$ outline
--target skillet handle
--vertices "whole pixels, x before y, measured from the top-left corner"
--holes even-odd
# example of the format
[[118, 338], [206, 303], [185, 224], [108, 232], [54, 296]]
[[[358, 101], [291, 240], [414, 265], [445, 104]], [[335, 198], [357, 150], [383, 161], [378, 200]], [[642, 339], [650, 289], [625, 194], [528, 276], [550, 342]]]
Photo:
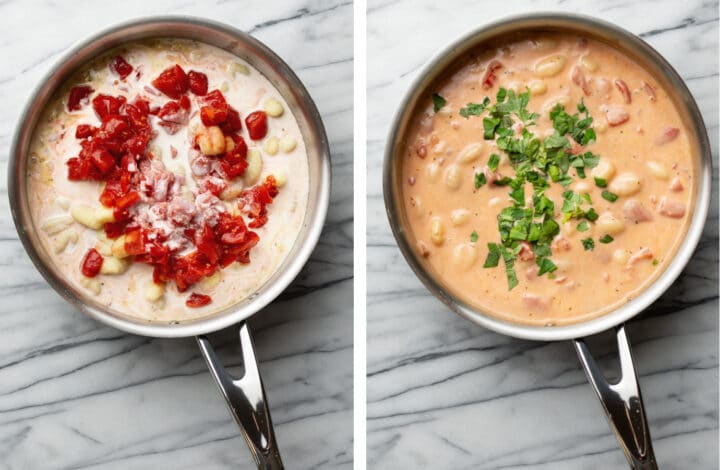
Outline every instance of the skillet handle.
[[249, 447], [259, 470], [283, 470], [284, 468], [277, 445], [265, 394], [252, 341], [247, 323], [243, 321], [239, 328], [239, 337], [244, 369], [244, 375], [237, 379], [231, 376], [223, 366], [206, 336], [200, 336], [196, 338], [201, 352], [214, 379], [227, 403], [230, 411], [241, 430], [244, 438]]
[[588, 347], [583, 339], [572, 340], [586, 375], [602, 404], [608, 420], [621, 446], [632, 469], [637, 470], [657, 470], [657, 465], [652, 446], [649, 429], [634, 367], [629, 343], [624, 324], [616, 327], [616, 333], [620, 366], [620, 378], [614, 383], [609, 383], [590, 353]]

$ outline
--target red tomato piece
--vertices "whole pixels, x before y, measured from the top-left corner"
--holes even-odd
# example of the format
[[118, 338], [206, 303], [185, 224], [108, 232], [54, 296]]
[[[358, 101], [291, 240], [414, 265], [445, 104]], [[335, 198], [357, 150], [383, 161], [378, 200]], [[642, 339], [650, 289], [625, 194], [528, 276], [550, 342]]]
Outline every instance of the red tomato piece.
[[133, 70], [133, 68], [122, 56], [118, 55], [113, 58], [110, 63], [110, 69], [114, 72], [122, 78], [120, 79], [125, 79]]
[[256, 111], [251, 113], [244, 119], [251, 139], [254, 140], [262, 140], [266, 135], [268, 130], [267, 119], [267, 114], [263, 111]]
[[92, 101], [93, 108], [99, 118], [103, 120], [106, 116], [111, 115], [121, 114], [121, 111], [126, 102], [126, 98], [123, 96], [114, 97], [109, 95], [99, 94]]
[[236, 135], [231, 136], [236, 146], [230, 151], [224, 154], [221, 161], [221, 166], [226, 175], [227, 179], [232, 179], [244, 174], [245, 171], [248, 165], [246, 158], [248, 151], [248, 147], [244, 139], [240, 136]]
[[263, 226], [268, 221], [266, 204], [272, 204], [273, 198], [277, 195], [279, 191], [274, 177], [270, 174], [263, 183], [243, 191], [238, 198], [240, 202], [239, 206], [243, 213], [253, 220], [248, 224], [250, 228], [258, 228]]
[[96, 130], [93, 126], [86, 124], [79, 124], [76, 128], [75, 138], [80, 139], [85, 139], [93, 136]]
[[126, 209], [136, 204], [140, 199], [140, 194], [136, 191], [131, 191], [124, 196], [118, 199], [115, 204], [115, 207], [119, 209]]
[[103, 263], [103, 258], [101, 254], [95, 249], [91, 248], [87, 253], [84, 258], [81, 265], [81, 271], [84, 276], [92, 278], [98, 275]]
[[141, 254], [145, 252], [145, 243], [143, 234], [141, 228], [138, 228], [127, 231], [125, 234], [125, 251], [130, 255], [137, 255]]
[[105, 223], [104, 230], [108, 239], [114, 239], [118, 237], [123, 234], [125, 227], [126, 223], [127, 222], [123, 221], [121, 222]]
[[191, 102], [188, 96], [187, 95], [183, 95], [178, 102], [181, 108], [185, 109], [186, 110], [190, 110], [191, 106]]
[[88, 179], [89, 175], [89, 167], [90, 163], [86, 161], [81, 160], [77, 157], [72, 157], [67, 161], [68, 171], [68, 179], [72, 181], [79, 181]]
[[189, 87], [192, 92], [196, 95], [201, 96], [206, 95], [208, 91], [208, 79], [206, 74], [192, 70], [188, 72]]
[[95, 91], [89, 86], [76, 86], [70, 89], [67, 107], [69, 111], [75, 111], [80, 109], [82, 104], [86, 104], [88, 96]]
[[229, 107], [222, 93], [218, 90], [214, 90], [205, 96], [204, 96], [202, 100], [203, 105], [200, 110], [201, 120], [205, 126], [210, 126], [219, 125], [226, 121], [228, 115]]
[[209, 304], [212, 302], [212, 298], [207, 295], [195, 293], [192, 293], [186, 301], [186, 305], [191, 308], [196, 308], [204, 306]]
[[108, 173], [115, 167], [115, 160], [111, 154], [105, 149], [100, 148], [95, 150], [90, 154], [93, 163], [103, 176]]
[[226, 119], [220, 126], [224, 134], [230, 134], [238, 132], [242, 129], [242, 122], [239, 113], [235, 109], [228, 105], [228, 110]]
[[169, 97], [176, 100], [180, 98], [188, 89], [189, 85], [187, 75], [183, 69], [177, 64], [164, 70], [156, 79], [152, 81], [152, 85], [160, 91]]

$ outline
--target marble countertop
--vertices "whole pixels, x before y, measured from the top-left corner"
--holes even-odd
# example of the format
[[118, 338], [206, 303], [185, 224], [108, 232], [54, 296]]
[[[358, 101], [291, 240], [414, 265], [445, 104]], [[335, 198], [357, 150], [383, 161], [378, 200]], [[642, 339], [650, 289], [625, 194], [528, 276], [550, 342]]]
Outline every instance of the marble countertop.
[[[169, 0], [113, 2], [1, 1], [0, 5], [0, 53], [4, 60], [0, 76], [0, 193], [0, 318], [0, 470], [83, 468], [123, 469], [134, 468], [192, 469], [256, 468], [199, 354], [194, 339], [161, 340], [124, 334], [85, 317], [65, 302], [43, 281], [20, 245], [9, 214], [5, 168], [13, 130], [29, 92], [59, 54], [71, 44], [112, 23], [149, 14], [187, 14], [208, 17], [250, 32], [286, 60], [305, 83], [323, 115], [332, 150], [333, 186], [329, 216], [319, 244], [307, 266], [283, 296], [250, 322], [280, 447], [287, 468], [322, 469], [352, 468], [352, 129], [353, 41], [352, 4], [337, 0], [320, 1], [174, 2]], [[215, 338], [221, 354], [230, 365], [239, 365], [235, 331], [226, 331]]]
[[[533, 11], [577, 12], [607, 19], [643, 37], [663, 54], [683, 76], [699, 104], [711, 138], [714, 161], [717, 165], [718, 131], [718, 10], [716, 2], [634, 1], [525, 0], [511, 2], [374, 0], [368, 1], [368, 347], [368, 467], [375, 469], [418, 468], [449, 469], [619, 469], [628, 468], [569, 342], [545, 343], [522, 341], [492, 333], [451, 313], [422, 286], [403, 260], [388, 226], [382, 199], [381, 166], [385, 138], [393, 112], [422, 64], [438, 49], [470, 28], [503, 16]], [[642, 316], [630, 322], [629, 329], [660, 469], [718, 469], [718, 181], [715, 175], [712, 208], [700, 245], [685, 272], [669, 291]], [[611, 337], [601, 336], [593, 349], [607, 364], [615, 356]]]

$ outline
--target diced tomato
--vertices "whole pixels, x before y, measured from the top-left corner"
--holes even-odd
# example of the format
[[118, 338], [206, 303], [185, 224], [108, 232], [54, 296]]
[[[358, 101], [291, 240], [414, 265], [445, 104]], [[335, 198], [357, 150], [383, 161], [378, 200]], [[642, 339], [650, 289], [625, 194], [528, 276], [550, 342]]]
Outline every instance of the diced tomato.
[[230, 134], [238, 132], [242, 129], [242, 122], [239, 113], [235, 109], [230, 106], [228, 106], [227, 116], [224, 122], [220, 124], [221, 130], [226, 134]]
[[103, 140], [112, 140], [123, 141], [130, 137], [131, 133], [131, 128], [127, 118], [124, 116], [113, 114], [109, 114], [104, 117], [103, 120], [98, 137]]
[[121, 77], [121, 79], [125, 79], [133, 70], [133, 68], [123, 57], [118, 55], [113, 58], [110, 63], [110, 69]]
[[217, 125], [225, 121], [227, 117], [227, 110], [215, 108], [209, 106], [205, 106], [200, 109], [200, 113], [201, 119], [203, 124], [208, 127]]
[[206, 74], [192, 70], [188, 72], [189, 87], [192, 92], [196, 95], [201, 96], [206, 95], [208, 90], [208, 79]]
[[184, 96], [178, 101], [169, 101], [162, 107], [158, 114], [158, 116], [161, 120], [159, 124], [168, 131], [168, 133], [172, 135], [176, 133], [184, 126], [188, 123], [190, 103], [188, 97]]
[[202, 100], [203, 105], [200, 110], [201, 120], [205, 126], [210, 126], [219, 125], [226, 121], [228, 115], [229, 107], [222, 93], [218, 90], [214, 90], [205, 96], [204, 96]]
[[150, 138], [147, 134], [143, 134], [139, 135], [136, 135], [126, 140], [124, 144], [124, 149], [131, 154], [135, 156], [138, 156], [143, 154], [149, 142]]
[[120, 222], [107, 223], [104, 225], [104, 229], [106, 236], [110, 239], [114, 239], [118, 237], [123, 234], [126, 224], [125, 220]]
[[81, 271], [84, 276], [92, 278], [98, 275], [101, 269], [103, 262], [103, 257], [95, 248], [89, 249], [82, 262], [81, 267]]
[[244, 119], [251, 139], [254, 140], [262, 140], [266, 135], [268, 130], [267, 119], [267, 114], [263, 111], [256, 111], [251, 113]]
[[212, 302], [212, 298], [207, 295], [195, 293], [192, 293], [186, 301], [186, 305], [191, 308], [196, 308], [204, 306], [209, 304]]
[[79, 124], [76, 128], [75, 138], [80, 139], [85, 139], [93, 136], [96, 130], [93, 126], [86, 124]]
[[91, 165], [88, 161], [81, 160], [77, 157], [72, 157], [67, 161], [68, 171], [68, 179], [72, 181], [80, 181], [88, 179], [89, 174], [89, 170], [88, 166]]
[[87, 99], [90, 94], [94, 92], [94, 89], [89, 86], [76, 86], [70, 89], [67, 107], [69, 111], [75, 111], [80, 109], [82, 105], [87, 103]]
[[231, 136], [235, 144], [233, 150], [225, 153], [222, 158], [221, 162], [221, 166], [228, 179], [232, 179], [244, 174], [245, 171], [248, 165], [246, 158], [248, 151], [248, 147], [244, 139], [240, 136], [236, 135]]
[[115, 207], [119, 209], [125, 209], [130, 207], [136, 204], [140, 199], [140, 194], [136, 191], [131, 191], [124, 196], [117, 200]]
[[121, 110], [124, 106], [126, 102], [126, 98], [123, 96], [114, 97], [109, 95], [101, 94], [95, 97], [92, 101], [93, 108], [97, 115], [101, 120], [108, 115], [112, 115], [121, 114]]
[[156, 79], [152, 81], [152, 85], [167, 96], [175, 100], [179, 99], [188, 89], [189, 85], [187, 76], [184, 70], [177, 64], [164, 70]]
[[141, 254], [145, 252], [145, 246], [144, 237], [141, 229], [137, 228], [129, 231], [125, 233], [125, 251], [130, 255], [136, 255]]
[[178, 102], [181, 108], [185, 109], [186, 110], [190, 110], [191, 106], [191, 102], [188, 96], [187, 95], [183, 95]]
[[97, 168], [100, 172], [103, 175], [107, 174], [115, 165], [115, 160], [111, 154], [105, 149], [100, 148], [95, 150], [91, 153], [91, 158], [93, 163]]
[[258, 228], [264, 226], [268, 219], [266, 205], [271, 204], [274, 198], [279, 191], [274, 177], [270, 174], [263, 183], [243, 191], [238, 198], [239, 200], [239, 207], [249, 218], [254, 219], [247, 225], [251, 228]]

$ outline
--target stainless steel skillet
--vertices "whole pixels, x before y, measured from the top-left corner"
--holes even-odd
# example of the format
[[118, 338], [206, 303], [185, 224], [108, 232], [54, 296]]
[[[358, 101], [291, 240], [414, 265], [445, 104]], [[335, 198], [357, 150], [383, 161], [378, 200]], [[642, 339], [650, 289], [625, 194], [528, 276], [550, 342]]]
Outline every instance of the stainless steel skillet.
[[[278, 297], [298, 274], [317, 244], [327, 212], [330, 188], [330, 156], [328, 142], [320, 115], [308, 92], [289, 66], [266, 46], [251, 36], [226, 25], [199, 18], [180, 16], [162, 16], [129, 21], [100, 31], [69, 49], [55, 64], [32, 93], [19, 121], [11, 148], [8, 166], [8, 185], [11, 211], [19, 237], [35, 266], [53, 288], [66, 300], [91, 317], [108, 325], [133, 334], [165, 338], [196, 337], [201, 352], [237, 423], [260, 469], [283, 469], [276, 442], [250, 333], [246, 320]], [[29, 149], [34, 130], [45, 107], [64, 82], [86, 63], [112, 48], [129, 42], [151, 38], [181, 38], [195, 40], [222, 48], [247, 61], [268, 78], [286, 100], [298, 123], [307, 149], [309, 172], [309, 191], [306, 215], [298, 238], [282, 265], [262, 287], [248, 298], [208, 317], [190, 321], [178, 322], [145, 321], [113, 311], [72, 286], [52, 262], [52, 256], [43, 248], [30, 215], [26, 178]], [[245, 374], [240, 378], [232, 377], [224, 368], [205, 335], [237, 324]]]
[[[553, 13], [542, 13], [508, 18], [478, 28], [464, 35], [437, 53], [422, 69], [401, 102], [392, 124], [385, 149], [383, 180], [385, 205], [390, 225], [400, 249], [413, 271], [429, 290], [452, 310], [473, 322], [502, 334], [519, 338], [542, 341], [572, 340], [583, 368], [602, 404], [610, 424], [632, 468], [641, 469], [657, 469], [646, 418], [624, 323], [639, 314], [667, 290], [689, 261], [697, 245], [706, 219], [710, 196], [712, 171], [710, 146], [703, 121], [695, 101], [681, 78], [668, 62], [640, 38], [610, 23], [584, 16]], [[500, 320], [471, 307], [448, 291], [422, 265], [411, 247], [406, 233], [407, 219], [403, 209], [401, 159], [407, 145], [405, 139], [413, 113], [420, 99], [427, 95], [429, 86], [456, 61], [488, 41], [514, 33], [529, 31], [554, 31], [590, 37], [609, 44], [635, 59], [642, 66], [651, 71], [664, 88], [669, 90], [694, 143], [695, 169], [694, 207], [689, 228], [682, 243], [664, 272], [642, 293], [621, 307], [601, 317], [570, 325], [541, 327], [521, 325]], [[620, 378], [615, 382], [609, 383], [593, 359], [583, 338], [611, 329], [616, 332], [620, 365]]]

